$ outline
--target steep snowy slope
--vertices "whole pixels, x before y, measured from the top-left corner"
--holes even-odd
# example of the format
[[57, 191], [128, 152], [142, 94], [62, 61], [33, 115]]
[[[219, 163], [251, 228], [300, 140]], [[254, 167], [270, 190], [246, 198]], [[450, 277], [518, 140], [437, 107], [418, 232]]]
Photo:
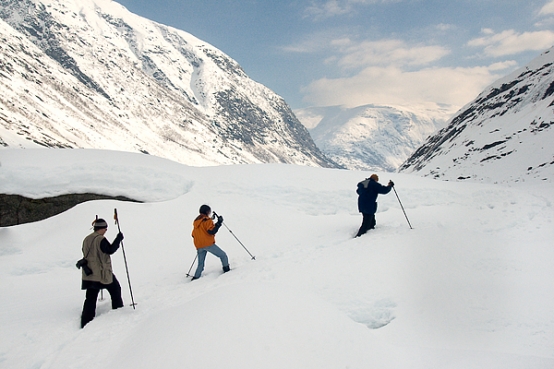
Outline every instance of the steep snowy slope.
[[309, 130], [316, 144], [324, 154], [336, 162], [350, 169], [359, 170], [374, 170], [395, 171], [415, 149], [419, 147], [427, 137], [441, 127], [451, 115], [451, 110], [444, 106], [433, 111], [411, 108], [371, 105], [365, 105], [353, 108], [337, 106], [300, 109], [295, 112], [300, 120]]
[[273, 162], [295, 163], [317, 166], [334, 166], [317, 148], [306, 130], [296, 118], [284, 100], [267, 88], [251, 80], [236, 62], [217, 49], [185, 32], [150, 21], [133, 14], [117, 3], [107, 0], [0, 0], [0, 145], [10, 147], [30, 146], [100, 148], [146, 152], [192, 165]]
[[403, 172], [416, 172], [422, 175], [448, 180], [469, 180], [504, 183], [534, 180], [553, 182], [554, 173], [554, 49], [549, 49], [526, 66], [492, 84], [472, 102], [460, 110], [458, 114], [449, 122], [447, 127], [439, 131], [414, 153], [399, 169]]

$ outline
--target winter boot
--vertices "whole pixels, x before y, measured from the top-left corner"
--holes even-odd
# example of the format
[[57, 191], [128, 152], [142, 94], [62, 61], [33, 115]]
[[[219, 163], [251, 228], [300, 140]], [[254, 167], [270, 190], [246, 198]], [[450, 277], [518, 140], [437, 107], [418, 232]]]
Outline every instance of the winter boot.
[[229, 271], [230, 271], [230, 266], [228, 265], [223, 267], [223, 272], [225, 273]]

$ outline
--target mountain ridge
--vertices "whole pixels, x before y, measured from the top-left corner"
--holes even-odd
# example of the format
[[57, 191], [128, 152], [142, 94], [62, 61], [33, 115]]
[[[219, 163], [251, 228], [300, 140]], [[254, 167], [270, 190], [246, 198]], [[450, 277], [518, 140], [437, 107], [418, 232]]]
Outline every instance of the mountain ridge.
[[447, 126], [428, 139], [400, 168], [401, 172], [412, 173], [448, 180], [469, 180], [485, 182], [510, 183], [524, 181], [552, 181], [554, 176], [554, 149], [551, 144], [554, 139], [554, 54], [554, 48], [550, 48], [525, 66], [491, 84], [476, 99], [465, 106], [448, 122]]

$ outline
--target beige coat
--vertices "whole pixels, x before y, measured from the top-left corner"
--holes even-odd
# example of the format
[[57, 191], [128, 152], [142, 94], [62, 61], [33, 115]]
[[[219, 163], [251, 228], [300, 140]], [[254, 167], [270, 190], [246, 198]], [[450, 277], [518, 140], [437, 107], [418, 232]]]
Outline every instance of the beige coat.
[[93, 272], [92, 274], [88, 276], [82, 270], [82, 278], [83, 280], [99, 282], [107, 285], [113, 283], [113, 275], [111, 259], [110, 255], [101, 251], [100, 244], [105, 237], [95, 232], [93, 232], [84, 239], [82, 249], [83, 253], [83, 257], [87, 260], [88, 266]]

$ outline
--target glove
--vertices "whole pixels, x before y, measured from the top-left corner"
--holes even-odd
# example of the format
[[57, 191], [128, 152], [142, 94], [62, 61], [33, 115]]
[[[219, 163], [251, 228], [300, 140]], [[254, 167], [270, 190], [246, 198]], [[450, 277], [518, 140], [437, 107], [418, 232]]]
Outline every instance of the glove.
[[124, 236], [120, 231], [116, 237], [116, 239], [119, 239], [117, 240], [122, 241], [124, 238]]
[[223, 217], [218, 215], [218, 220], [216, 224], [221, 225], [223, 222]]
[[389, 179], [389, 184], [388, 184], [390, 187], [394, 187], [394, 182], [390, 180]]

